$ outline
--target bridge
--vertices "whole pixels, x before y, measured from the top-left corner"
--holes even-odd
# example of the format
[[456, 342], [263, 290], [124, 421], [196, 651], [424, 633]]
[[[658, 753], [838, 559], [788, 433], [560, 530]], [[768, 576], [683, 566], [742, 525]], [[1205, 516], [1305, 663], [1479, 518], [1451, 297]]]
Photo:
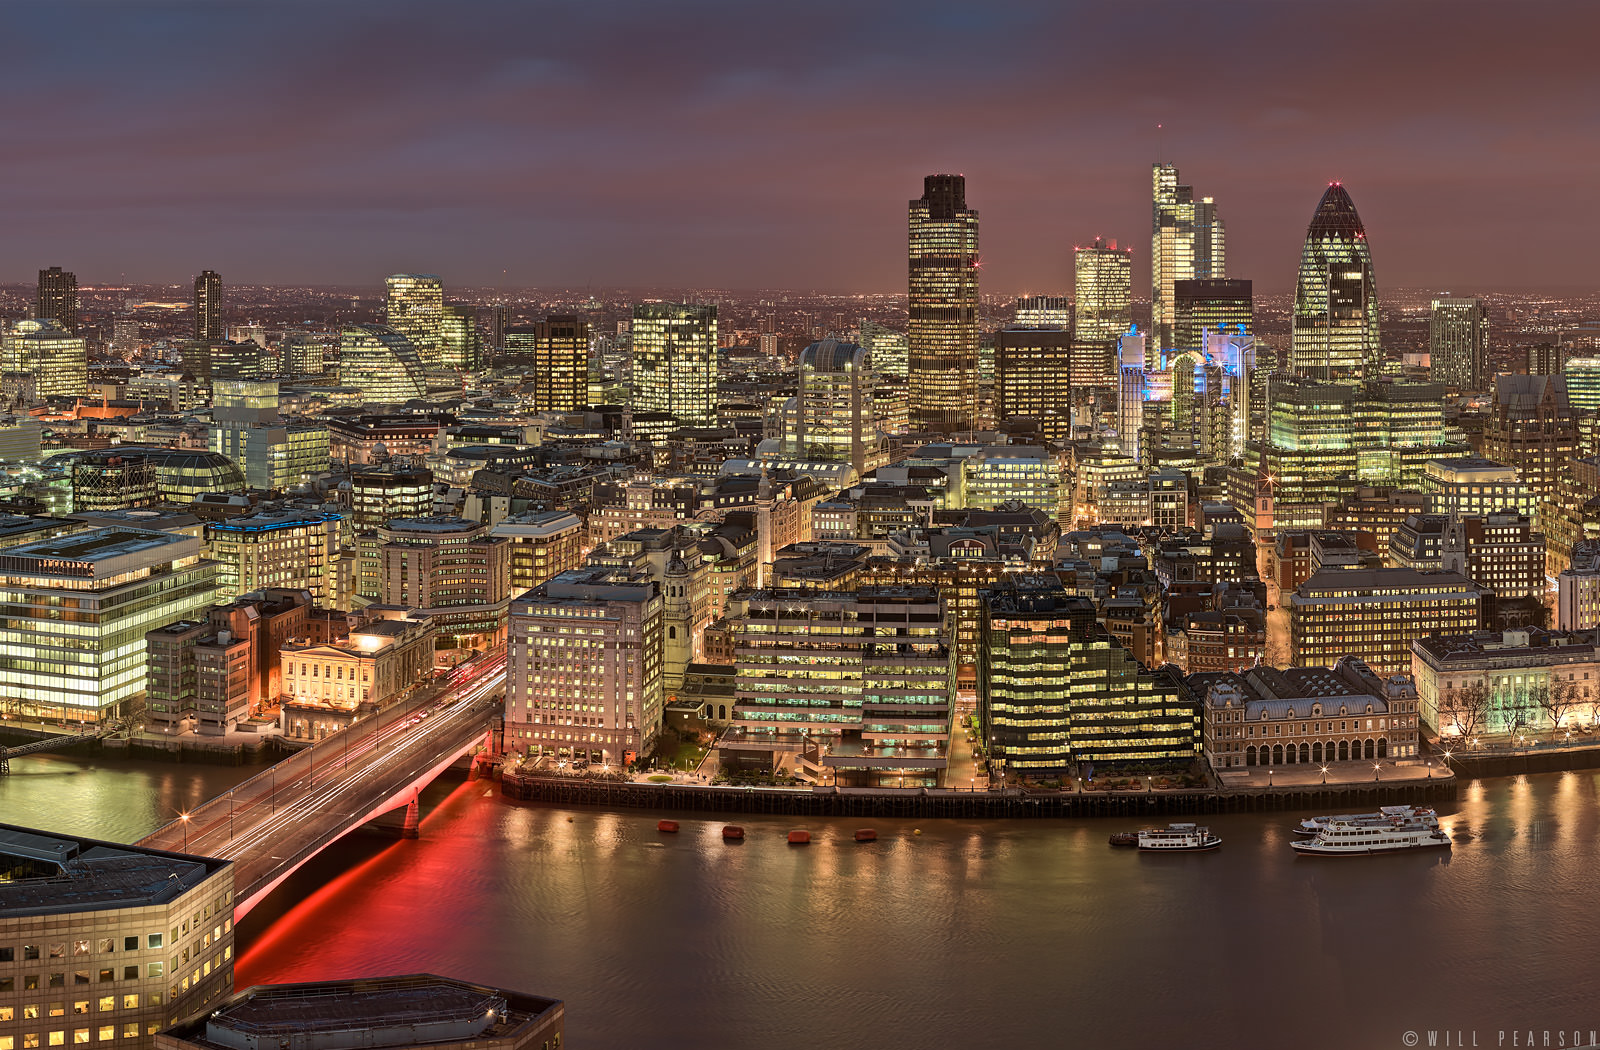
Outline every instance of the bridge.
[[120, 731], [126, 725], [121, 720], [106, 722], [95, 730], [71, 734], [53, 735], [31, 743], [9, 748], [0, 744], [0, 776], [9, 775], [11, 758], [60, 749], [88, 741], [97, 740]]
[[241, 919], [267, 894], [327, 846], [363, 824], [395, 809], [407, 808], [407, 827], [415, 828], [415, 800], [420, 790], [458, 759], [474, 752], [501, 718], [498, 699], [505, 689], [505, 657], [503, 647], [459, 667], [447, 679], [409, 699], [313, 744], [150, 834], [138, 844], [145, 847], [224, 858], [234, 862], [235, 922]]

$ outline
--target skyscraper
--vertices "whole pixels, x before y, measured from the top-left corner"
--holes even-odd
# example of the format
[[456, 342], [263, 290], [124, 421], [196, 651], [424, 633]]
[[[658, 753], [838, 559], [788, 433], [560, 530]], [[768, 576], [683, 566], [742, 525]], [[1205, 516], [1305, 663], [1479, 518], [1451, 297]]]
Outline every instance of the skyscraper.
[[537, 412], [570, 412], [579, 410], [588, 403], [588, 365], [590, 332], [588, 322], [574, 315], [552, 315], [534, 325], [507, 329], [503, 348], [507, 363], [515, 362], [521, 368], [532, 390], [531, 409]]
[[1175, 165], [1159, 163], [1153, 166], [1152, 223], [1152, 291], [1151, 352], [1171, 348], [1175, 333], [1175, 282], [1199, 278], [1221, 278], [1226, 276], [1225, 230], [1212, 197], [1195, 200], [1192, 186], [1178, 184], [1178, 170]]
[[438, 362], [440, 350], [440, 326], [443, 309], [443, 282], [438, 276], [423, 274], [396, 274], [387, 278], [387, 324], [410, 341], [422, 363], [427, 367]]
[[482, 343], [477, 324], [477, 310], [470, 306], [452, 304], [442, 307], [439, 320], [439, 346], [437, 363], [446, 368], [464, 371], [476, 371], [481, 367], [483, 358]]
[[1174, 284], [1174, 349], [1199, 349], [1204, 345], [1206, 332], [1225, 326], [1254, 332], [1253, 290], [1252, 281], [1214, 278], [1179, 281]]
[[1097, 237], [1090, 245], [1075, 247], [1074, 255], [1076, 307], [1075, 314], [1075, 338], [1082, 345], [1092, 345], [1105, 348], [1108, 354], [1132, 323], [1131, 300], [1131, 249], [1118, 247], [1116, 242]]
[[912, 428], [946, 431], [975, 430], [979, 422], [978, 253], [978, 213], [966, 207], [964, 176], [943, 174], [926, 176], [923, 197], [909, 202], [909, 288], [908, 379]]
[[78, 306], [77, 281], [75, 273], [63, 270], [58, 266], [39, 271], [36, 302], [35, 319], [54, 320], [66, 332], [76, 334]]
[[207, 269], [194, 279], [194, 338], [208, 343], [221, 341], [223, 337], [223, 325], [220, 274]]
[[637, 412], [655, 412], [671, 414], [684, 426], [710, 426], [716, 422], [717, 394], [717, 307], [710, 305], [647, 303], [634, 307], [632, 326], [632, 408]]
[[1066, 296], [1033, 295], [1021, 297], [1016, 300], [1013, 324], [1017, 327], [1054, 327], [1071, 328], [1073, 321], [1072, 301]]
[[850, 462], [858, 475], [881, 464], [868, 461], [879, 448], [878, 434], [873, 424], [872, 372], [867, 349], [857, 345], [828, 339], [809, 345], [799, 356], [797, 393], [786, 453], [802, 458]]
[[1468, 391], [1484, 391], [1488, 380], [1488, 330], [1487, 309], [1479, 298], [1439, 298], [1432, 301], [1429, 332], [1430, 362], [1430, 376], [1436, 381]]
[[1351, 198], [1339, 182], [1332, 182], [1323, 195], [1309, 225], [1298, 274], [1289, 370], [1323, 380], [1360, 378], [1380, 367], [1379, 305], [1369, 247], [1364, 229]]
[[404, 335], [389, 326], [360, 324], [347, 326], [342, 333], [340, 360], [340, 384], [360, 389], [366, 402], [398, 404], [426, 394], [424, 368], [415, 348]]
[[997, 421], [1018, 418], [1037, 421], [1040, 437], [1053, 440], [1069, 436], [1071, 429], [1071, 404], [1074, 381], [1074, 356], [1072, 331], [1067, 327], [1019, 327], [1002, 328], [995, 337], [995, 413]]

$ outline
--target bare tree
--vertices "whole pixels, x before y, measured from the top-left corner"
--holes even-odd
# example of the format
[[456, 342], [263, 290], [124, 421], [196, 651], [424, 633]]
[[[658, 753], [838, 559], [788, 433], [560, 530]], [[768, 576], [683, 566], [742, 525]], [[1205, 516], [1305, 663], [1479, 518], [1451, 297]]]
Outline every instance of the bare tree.
[[1552, 732], [1560, 732], [1564, 721], [1580, 704], [1579, 690], [1575, 682], [1569, 679], [1557, 679], [1538, 689], [1535, 694], [1543, 711], [1550, 721]]
[[1479, 680], [1446, 692], [1439, 706], [1440, 728], [1452, 727], [1463, 740], [1473, 740], [1487, 728], [1491, 705], [1491, 697], [1487, 683]]

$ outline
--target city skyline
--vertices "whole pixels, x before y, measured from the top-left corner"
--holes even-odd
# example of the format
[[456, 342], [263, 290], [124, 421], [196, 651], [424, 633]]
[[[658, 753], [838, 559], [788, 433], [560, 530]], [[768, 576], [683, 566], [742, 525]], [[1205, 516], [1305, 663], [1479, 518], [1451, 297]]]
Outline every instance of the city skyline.
[[[1519, 10], [1517, 32], [1495, 38], [1496, 6], [1463, 6], [1347, 4], [1329, 25], [1307, 10], [1247, 3], [1193, 10], [1158, 3], [1130, 13], [1021, 4], [976, 14], [938, 6], [911, 20], [906, 7], [826, 11], [802, 20], [708, 3], [692, 19], [643, 7], [602, 13], [475, 3], [470, 17], [442, 27], [420, 5], [354, 5], [105, 10], [69, 32], [70, 4], [19, 14], [18, 34], [45, 42], [0, 73], [19, 87], [62, 69], [70, 79], [49, 112], [17, 118], [12, 183], [9, 280], [57, 263], [90, 283], [182, 281], [208, 265], [242, 284], [340, 284], [370, 273], [439, 272], [457, 286], [701, 285], [871, 291], [894, 288], [904, 187], [932, 170], [966, 174], [971, 206], [985, 214], [984, 286], [997, 292], [1055, 294], [1071, 287], [1071, 246], [1103, 236], [1138, 246], [1149, 214], [1143, 173], [1153, 161], [1175, 162], [1229, 217], [1229, 270], [1268, 294], [1289, 288], [1310, 194], [1336, 179], [1348, 184], [1382, 243], [1385, 287], [1551, 288], [1583, 285], [1581, 211], [1596, 150], [1581, 49], [1600, 17], [1571, 3]], [[929, 136], [907, 70], [1003, 49], [1008, 59], [969, 77], [945, 123]], [[242, 76], [239, 49], [296, 59], [294, 78]], [[856, 157], [849, 180], [815, 177], [820, 162]], [[1121, 56], [1136, 48], [1149, 77], [1120, 81]], [[1251, 62], [1195, 64], [1186, 54], [1249, 54]], [[1365, 55], [1360, 76], [1342, 64], [1354, 48]], [[1053, 42], [1069, 36], [1076, 43], [1068, 63]], [[1302, 40], [1293, 50], [1265, 46], [1271, 39]], [[196, 75], [207, 92], [183, 90]]]

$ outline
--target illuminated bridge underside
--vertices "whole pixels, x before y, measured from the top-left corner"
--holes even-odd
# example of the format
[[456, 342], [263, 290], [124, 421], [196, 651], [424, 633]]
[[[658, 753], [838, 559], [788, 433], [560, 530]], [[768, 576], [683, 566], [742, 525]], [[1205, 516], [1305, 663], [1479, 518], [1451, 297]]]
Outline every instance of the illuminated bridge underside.
[[226, 858], [235, 862], [235, 921], [243, 918], [261, 899], [323, 849], [366, 822], [409, 804], [419, 792], [455, 761], [476, 751], [502, 716], [496, 698], [504, 692], [504, 659], [502, 654], [473, 669], [472, 676], [441, 693], [433, 690], [330, 736], [196, 809], [186, 820], [174, 820], [140, 842], [147, 847]]

